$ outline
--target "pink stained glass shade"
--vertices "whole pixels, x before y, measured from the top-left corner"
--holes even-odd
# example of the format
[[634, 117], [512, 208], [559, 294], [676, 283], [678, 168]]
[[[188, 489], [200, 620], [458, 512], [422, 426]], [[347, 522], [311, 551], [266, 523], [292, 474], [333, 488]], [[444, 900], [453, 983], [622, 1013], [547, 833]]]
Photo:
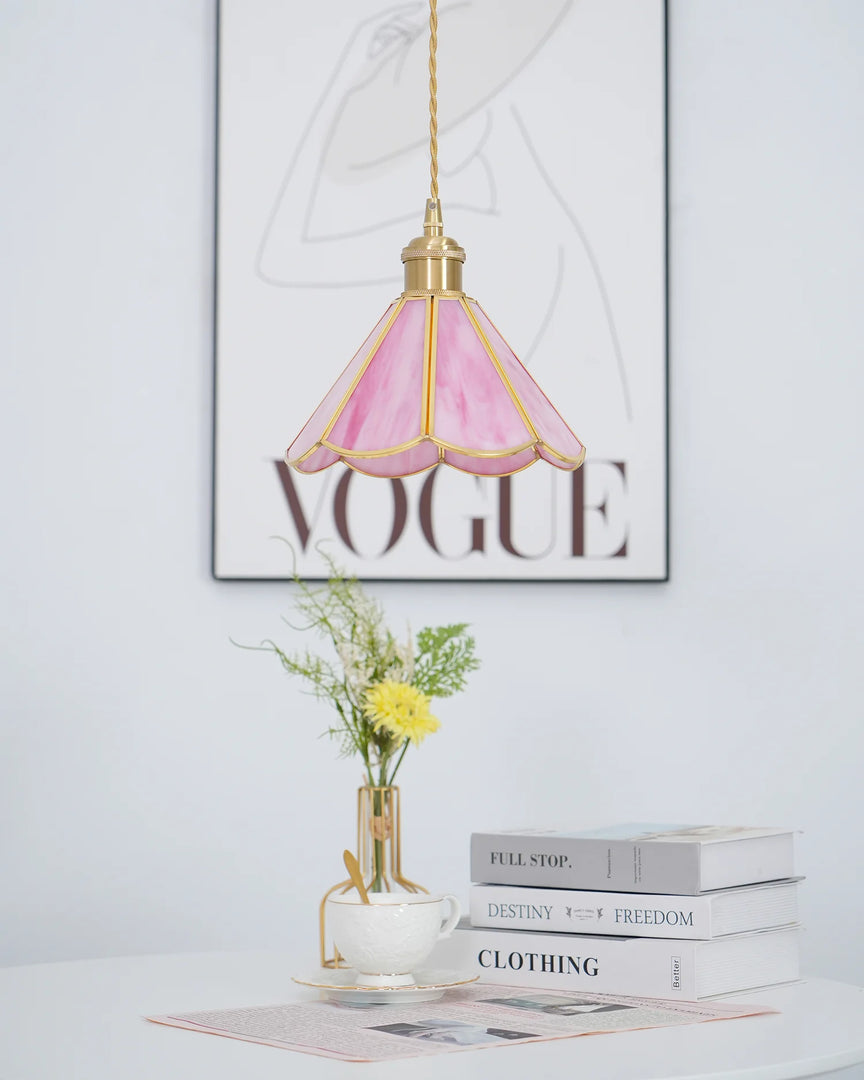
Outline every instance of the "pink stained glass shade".
[[585, 450], [478, 305], [461, 297], [405, 297], [393, 303], [290, 447], [285, 460], [301, 472], [316, 472], [340, 460], [357, 470], [378, 477], [408, 476], [442, 463], [479, 476], [503, 476], [525, 468], [541, 457], [561, 469], [576, 469], [584, 461]]
[[572, 461], [581, 461], [584, 457], [584, 447], [516, 356], [503, 339], [484, 311], [476, 301], [470, 299], [467, 303], [521, 401], [542, 444], [537, 451], [550, 450], [557, 457]]

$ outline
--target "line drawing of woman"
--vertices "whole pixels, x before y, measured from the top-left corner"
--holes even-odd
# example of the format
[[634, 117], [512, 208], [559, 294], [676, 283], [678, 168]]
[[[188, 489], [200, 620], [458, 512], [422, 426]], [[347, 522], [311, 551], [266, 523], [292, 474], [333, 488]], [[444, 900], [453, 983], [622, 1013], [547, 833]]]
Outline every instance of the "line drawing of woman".
[[[576, 428], [591, 448], [595, 421], [607, 445], [633, 421], [633, 404], [613, 307], [599, 262], [582, 222], [547, 167], [518, 98], [518, 76], [529, 65], [541, 62], [544, 48], [572, 15], [577, 0], [454, 0], [439, 10], [439, 92], [441, 193], [447, 234], [455, 235], [480, 265], [477, 277], [518, 254], [519, 271], [499, 290], [488, 313], [507, 311], [505, 331], [525, 365], [537, 369], [564, 364], [587, 422]], [[428, 4], [423, 0], [386, 7], [356, 24], [343, 47], [295, 149], [262, 232], [254, 270], [261, 281], [280, 288], [333, 290], [392, 284], [401, 290], [400, 250], [418, 230], [428, 182]], [[556, 230], [532, 228], [538, 205]], [[550, 338], [566, 343], [571, 356], [547, 345]], [[466, 265], [466, 290], [471, 296], [471, 272]]]

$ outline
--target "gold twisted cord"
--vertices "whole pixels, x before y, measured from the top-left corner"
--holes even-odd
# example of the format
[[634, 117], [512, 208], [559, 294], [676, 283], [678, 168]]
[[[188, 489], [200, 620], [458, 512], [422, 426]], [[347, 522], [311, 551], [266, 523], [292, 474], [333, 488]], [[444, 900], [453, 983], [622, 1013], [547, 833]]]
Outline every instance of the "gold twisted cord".
[[437, 31], [438, 27], [437, 8], [437, 0], [430, 0], [430, 18], [429, 22], [430, 32], [429, 80], [430, 102], [430, 150], [431, 198], [437, 202], [439, 194], [438, 179], [438, 148], [437, 85]]

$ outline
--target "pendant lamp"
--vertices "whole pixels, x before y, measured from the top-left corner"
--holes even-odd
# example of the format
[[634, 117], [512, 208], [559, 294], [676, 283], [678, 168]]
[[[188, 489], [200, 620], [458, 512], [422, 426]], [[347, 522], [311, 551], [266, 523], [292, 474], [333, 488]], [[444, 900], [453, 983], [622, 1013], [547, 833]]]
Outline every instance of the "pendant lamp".
[[375, 477], [396, 478], [422, 472], [442, 463], [476, 476], [505, 476], [523, 470], [540, 458], [563, 470], [576, 470], [586, 458], [584, 447], [513, 352], [480, 305], [464, 293], [461, 282], [465, 250], [444, 232], [438, 189], [437, 134], [437, 0], [430, 0], [430, 119], [431, 197], [427, 200], [422, 236], [410, 240], [401, 255], [404, 266], [404, 292], [393, 302], [288, 449], [285, 461], [301, 473], [316, 473], [340, 461], [360, 472]]

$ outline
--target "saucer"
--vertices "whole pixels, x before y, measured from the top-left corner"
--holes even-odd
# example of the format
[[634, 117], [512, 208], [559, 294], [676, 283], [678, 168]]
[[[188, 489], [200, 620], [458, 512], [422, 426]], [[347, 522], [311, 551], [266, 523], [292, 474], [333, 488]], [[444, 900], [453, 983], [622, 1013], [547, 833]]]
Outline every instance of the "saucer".
[[371, 987], [357, 984], [357, 972], [352, 969], [324, 969], [309, 977], [292, 976], [293, 982], [324, 991], [328, 999], [348, 1004], [367, 1005], [384, 1004], [398, 1002], [426, 1002], [440, 999], [448, 989], [469, 984], [478, 980], [480, 976], [449, 970], [435, 970], [414, 972], [415, 985], [388, 987]]

